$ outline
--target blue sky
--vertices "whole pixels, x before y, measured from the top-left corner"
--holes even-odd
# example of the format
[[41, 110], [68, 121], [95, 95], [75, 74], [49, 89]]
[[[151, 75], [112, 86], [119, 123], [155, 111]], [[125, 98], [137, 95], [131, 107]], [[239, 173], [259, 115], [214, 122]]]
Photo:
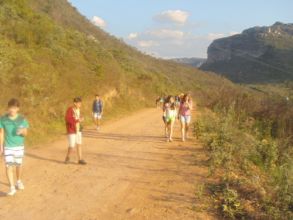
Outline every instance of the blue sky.
[[204, 0], [99, 0], [69, 0], [73, 5], [92, 22], [106, 31], [124, 40], [142, 51], [155, 56], [167, 58], [180, 57], [206, 57], [206, 51], [209, 44], [215, 39], [232, 35], [241, 32], [248, 27], [270, 25], [278, 21], [286, 23], [293, 23], [293, 0]]

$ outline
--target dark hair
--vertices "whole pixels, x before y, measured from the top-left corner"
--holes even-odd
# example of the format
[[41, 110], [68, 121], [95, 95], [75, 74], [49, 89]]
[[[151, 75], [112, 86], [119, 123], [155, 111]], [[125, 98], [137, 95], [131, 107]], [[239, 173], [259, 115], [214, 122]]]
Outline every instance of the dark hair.
[[189, 95], [188, 94], [184, 94], [183, 99], [182, 97], [182, 102], [184, 102], [188, 101], [189, 97]]
[[171, 98], [173, 97], [170, 95], [168, 96], [164, 99], [164, 104], [169, 103]]
[[174, 110], [176, 109], [176, 104], [174, 103], [172, 103], [170, 107], [173, 111]]
[[76, 103], [81, 103], [82, 102], [82, 98], [81, 97], [77, 97], [73, 99], [73, 102]]
[[20, 103], [17, 99], [13, 98], [11, 99], [10, 99], [8, 103], [8, 107], [20, 107]]
[[95, 97], [100, 97], [100, 95], [98, 94], [96, 94]]

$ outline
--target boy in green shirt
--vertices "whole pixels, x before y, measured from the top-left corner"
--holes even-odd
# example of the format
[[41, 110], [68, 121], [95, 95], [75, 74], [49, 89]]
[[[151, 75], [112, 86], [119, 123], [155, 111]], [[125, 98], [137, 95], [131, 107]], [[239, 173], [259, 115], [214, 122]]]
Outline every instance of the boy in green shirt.
[[[22, 116], [18, 114], [20, 105], [18, 99], [11, 99], [8, 103], [8, 111], [5, 115], [0, 118], [0, 152], [4, 154], [6, 166], [6, 172], [7, 176], [10, 186], [10, 190], [6, 195], [12, 196], [16, 193], [16, 189], [23, 190], [24, 186], [21, 180], [22, 168], [22, 162], [24, 154], [24, 139], [27, 134], [27, 130], [29, 126], [27, 120]], [[14, 185], [13, 172], [14, 166], [16, 169], [16, 176], [17, 180], [16, 185]]]

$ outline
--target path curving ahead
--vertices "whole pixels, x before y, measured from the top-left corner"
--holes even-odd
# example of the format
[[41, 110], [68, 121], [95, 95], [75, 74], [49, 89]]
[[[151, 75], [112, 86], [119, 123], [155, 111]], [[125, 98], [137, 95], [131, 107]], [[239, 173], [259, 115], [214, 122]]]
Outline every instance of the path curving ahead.
[[168, 219], [173, 220], [201, 219], [206, 220], [216, 218], [203, 211], [199, 211], [202, 202], [196, 198], [195, 193], [199, 186], [205, 182], [208, 171], [204, 161], [206, 160], [202, 147], [193, 140], [185, 143], [179, 142], [179, 123], [176, 123], [175, 142], [168, 144], [162, 136], [163, 132], [161, 117], [161, 112], [157, 109], [147, 109], [105, 125], [99, 133], [94, 130], [87, 129], [84, 133], [84, 156], [89, 164], [85, 166], [80, 166], [72, 163], [68, 165], [63, 164], [67, 143], [65, 138], [46, 146], [28, 149], [26, 153], [24, 172], [25, 191], [17, 193], [15, 197], [6, 197], [4, 193], [8, 188], [3, 168], [0, 173], [0, 220], [92, 220], [137, 220], [141, 219], [158, 220]]

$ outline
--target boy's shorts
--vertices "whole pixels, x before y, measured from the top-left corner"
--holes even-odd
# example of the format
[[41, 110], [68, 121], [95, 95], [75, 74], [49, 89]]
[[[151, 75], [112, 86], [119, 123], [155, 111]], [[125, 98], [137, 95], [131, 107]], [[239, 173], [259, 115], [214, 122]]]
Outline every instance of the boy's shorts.
[[94, 118], [99, 120], [102, 119], [102, 114], [100, 113], [94, 113]]
[[75, 133], [77, 134], [68, 134], [68, 140], [70, 149], [71, 148], [75, 148], [77, 144], [78, 145], [81, 145], [82, 143], [82, 133], [80, 132]]
[[190, 124], [191, 120], [191, 116], [189, 115], [190, 116], [185, 116], [181, 115], [180, 118], [181, 123], [183, 123]]
[[24, 154], [24, 146], [19, 146], [17, 147], [4, 147], [4, 152], [5, 162], [6, 166], [18, 166], [22, 165]]

